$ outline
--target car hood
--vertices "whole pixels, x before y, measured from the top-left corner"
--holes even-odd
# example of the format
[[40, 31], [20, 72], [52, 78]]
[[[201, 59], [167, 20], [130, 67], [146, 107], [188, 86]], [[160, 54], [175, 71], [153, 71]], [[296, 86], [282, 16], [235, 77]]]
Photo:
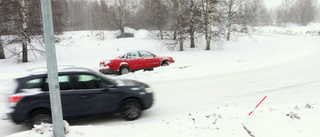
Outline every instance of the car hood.
[[147, 88], [147, 85], [141, 82], [135, 80], [123, 79], [119, 80], [121, 79], [116, 79], [115, 81], [117, 84], [117, 86], [130, 86], [134, 87], [139, 86], [146, 86]]

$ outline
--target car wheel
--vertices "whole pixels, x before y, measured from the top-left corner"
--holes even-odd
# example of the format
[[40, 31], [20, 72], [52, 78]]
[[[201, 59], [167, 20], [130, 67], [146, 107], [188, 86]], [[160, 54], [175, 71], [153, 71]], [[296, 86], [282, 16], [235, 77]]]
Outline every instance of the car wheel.
[[138, 100], [134, 99], [130, 99], [125, 101], [124, 101], [121, 106], [120, 114], [123, 119], [128, 120], [135, 120], [140, 117], [142, 111], [141, 109], [141, 105]]
[[121, 67], [119, 73], [121, 75], [128, 74], [130, 71], [131, 70], [127, 67]]
[[44, 110], [38, 110], [34, 112], [33, 113], [31, 119], [31, 121], [29, 125], [30, 128], [31, 126], [31, 128], [35, 125], [41, 125], [41, 123], [45, 123], [50, 124], [52, 123], [52, 119], [50, 113], [48, 111]]
[[163, 66], [169, 66], [170, 62], [169, 61], [165, 61], [160, 65]]

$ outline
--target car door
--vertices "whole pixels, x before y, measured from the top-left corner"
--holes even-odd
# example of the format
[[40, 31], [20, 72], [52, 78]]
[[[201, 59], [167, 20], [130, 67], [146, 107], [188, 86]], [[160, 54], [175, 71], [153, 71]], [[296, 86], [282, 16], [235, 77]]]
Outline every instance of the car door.
[[141, 55], [144, 60], [145, 64], [145, 68], [151, 68], [160, 66], [160, 62], [161, 63], [158, 57], [155, 55], [149, 52], [145, 51], [139, 51]]
[[143, 68], [143, 59], [141, 58], [139, 53], [137, 52], [131, 52], [127, 53], [127, 55], [125, 61], [129, 66], [131, 70], [134, 70]]
[[61, 100], [62, 104], [63, 114], [66, 117], [78, 116], [83, 115], [89, 115], [109, 112], [114, 110], [116, 105], [114, 105], [118, 97], [113, 93], [111, 88], [107, 88], [110, 83], [94, 75], [90, 74], [71, 74], [69, 75], [65, 75], [59, 76], [59, 81], [61, 92]]

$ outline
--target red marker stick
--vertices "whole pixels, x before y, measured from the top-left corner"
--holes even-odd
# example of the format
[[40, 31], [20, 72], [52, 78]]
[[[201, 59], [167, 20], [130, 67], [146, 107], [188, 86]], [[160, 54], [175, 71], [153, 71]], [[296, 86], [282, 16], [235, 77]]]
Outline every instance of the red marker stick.
[[264, 101], [267, 96], [265, 96], [259, 103], [249, 114], [249, 116], [253, 113], [256, 108]]

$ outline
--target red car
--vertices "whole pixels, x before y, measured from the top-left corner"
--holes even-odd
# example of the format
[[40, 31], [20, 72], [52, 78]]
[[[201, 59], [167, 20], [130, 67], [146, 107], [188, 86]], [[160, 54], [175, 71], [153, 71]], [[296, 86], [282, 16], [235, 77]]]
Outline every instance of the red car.
[[120, 74], [120, 75], [129, 73], [134, 71], [143, 69], [146, 70], [152, 70], [154, 67], [165, 66], [175, 62], [172, 58], [173, 57], [158, 56], [150, 52], [146, 51], [133, 51], [135, 52], [130, 52], [116, 58], [116, 59], [101, 61], [99, 70], [101, 73], [108, 74]]

